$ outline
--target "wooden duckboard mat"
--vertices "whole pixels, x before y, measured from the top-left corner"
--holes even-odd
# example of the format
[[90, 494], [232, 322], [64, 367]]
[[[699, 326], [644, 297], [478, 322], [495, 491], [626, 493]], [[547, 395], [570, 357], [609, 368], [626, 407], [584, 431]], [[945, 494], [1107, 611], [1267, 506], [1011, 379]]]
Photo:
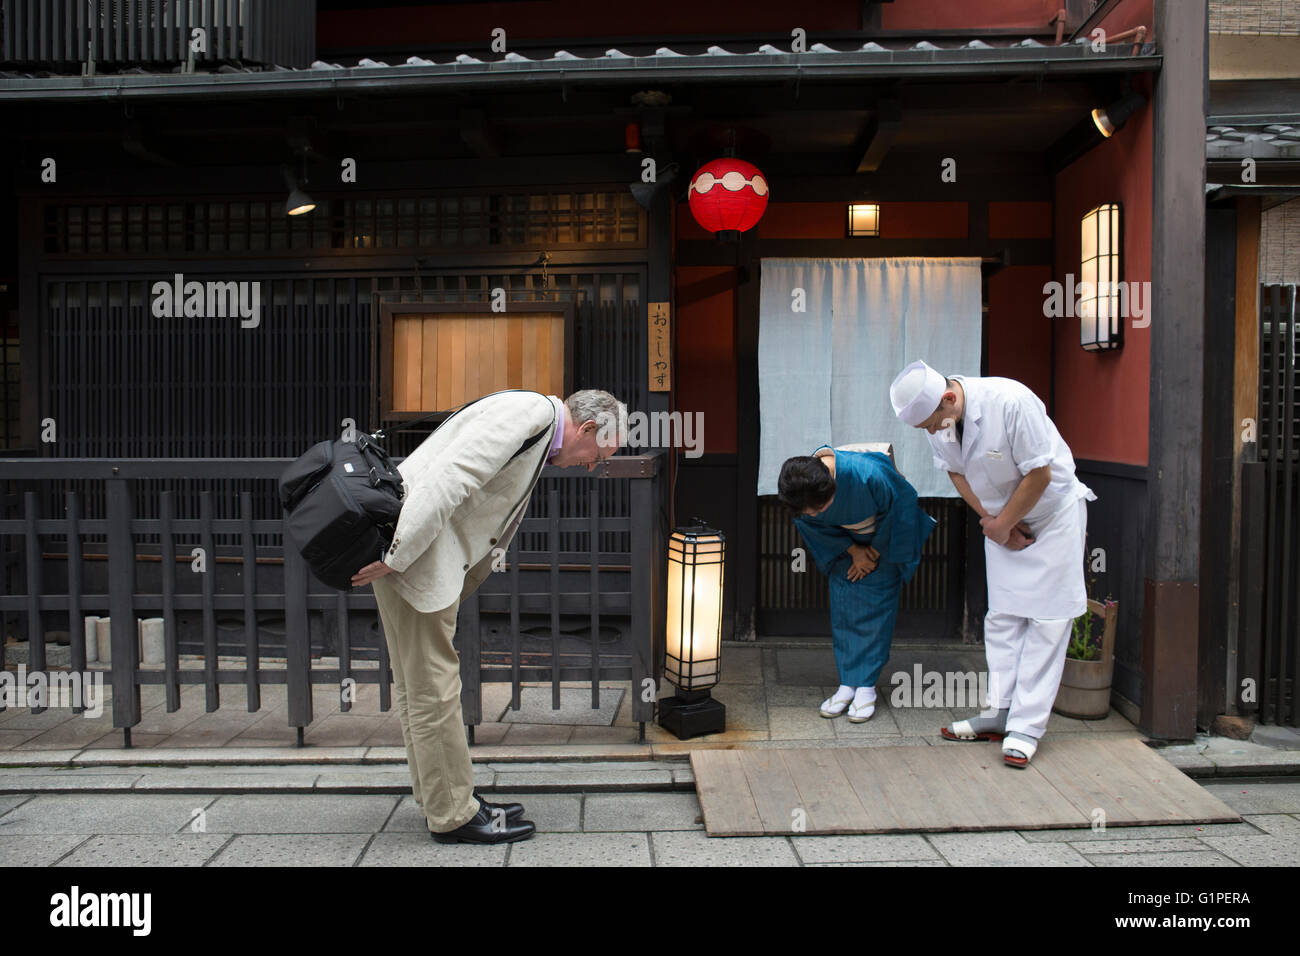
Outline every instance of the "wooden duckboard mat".
[[1005, 765], [998, 742], [864, 748], [761, 749], [701, 749], [691, 753], [691, 764], [709, 836], [838, 834], [914, 831], [963, 831], [1092, 827], [1095, 811], [1103, 810], [1105, 827], [1240, 822], [1241, 818], [1138, 739], [1056, 738], [1044, 741], [1026, 769]]

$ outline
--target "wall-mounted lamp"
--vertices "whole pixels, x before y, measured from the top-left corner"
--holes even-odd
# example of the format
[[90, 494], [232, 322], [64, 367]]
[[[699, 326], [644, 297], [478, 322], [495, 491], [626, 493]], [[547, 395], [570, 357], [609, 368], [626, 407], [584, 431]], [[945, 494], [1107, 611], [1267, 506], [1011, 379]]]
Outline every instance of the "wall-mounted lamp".
[[659, 701], [659, 724], [681, 739], [725, 730], [725, 705], [711, 698], [709, 689], [718, 683], [720, 675], [723, 575], [725, 544], [722, 533], [703, 524], [675, 529], [668, 543], [667, 609], [664, 678], [678, 689], [678, 693]]
[[302, 190], [300, 182], [287, 165], [282, 165], [281, 170], [286, 186], [290, 190], [285, 206], [286, 215], [297, 216], [310, 212], [316, 208], [316, 201]]
[[880, 204], [868, 203], [862, 204], [849, 204], [848, 209], [848, 233], [849, 237], [866, 236], [879, 236], [880, 214]]
[[1141, 94], [1130, 91], [1118, 100], [1105, 108], [1097, 108], [1092, 110], [1091, 114], [1094, 123], [1103, 136], [1109, 138], [1118, 130], [1123, 127], [1129, 118], [1146, 103], [1146, 98]]
[[1123, 344], [1123, 319], [1121, 305], [1121, 217], [1119, 203], [1105, 203], [1084, 214], [1081, 223], [1080, 300], [1079, 304], [1080, 344], [1087, 352], [1120, 349]]

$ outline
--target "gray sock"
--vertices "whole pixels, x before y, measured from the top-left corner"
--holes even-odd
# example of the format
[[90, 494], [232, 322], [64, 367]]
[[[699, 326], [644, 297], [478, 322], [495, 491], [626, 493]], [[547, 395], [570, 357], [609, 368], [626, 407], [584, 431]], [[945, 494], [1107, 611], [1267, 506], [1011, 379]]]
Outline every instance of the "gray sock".
[[996, 717], [987, 717], [978, 715], [968, 719], [972, 730], [976, 733], [985, 733], [989, 732], [1004, 733], [1010, 707], [998, 709]]

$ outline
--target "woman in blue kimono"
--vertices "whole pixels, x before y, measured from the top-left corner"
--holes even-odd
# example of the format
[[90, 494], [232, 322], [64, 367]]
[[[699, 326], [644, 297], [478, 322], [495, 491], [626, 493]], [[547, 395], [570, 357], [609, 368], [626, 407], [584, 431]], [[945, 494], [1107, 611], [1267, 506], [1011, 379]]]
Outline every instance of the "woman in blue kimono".
[[841, 451], [822, 445], [812, 456], [791, 457], [783, 465], [778, 484], [779, 498], [796, 513], [795, 524], [818, 568], [828, 576], [833, 647], [841, 687], [821, 705], [820, 714], [829, 718], [848, 712], [849, 720], [858, 724], [874, 714], [877, 679], [889, 657], [902, 584], [910, 580], [919, 564], [923, 544], [937, 523], [921, 509], [915, 489], [897, 472], [888, 456], [878, 452]]

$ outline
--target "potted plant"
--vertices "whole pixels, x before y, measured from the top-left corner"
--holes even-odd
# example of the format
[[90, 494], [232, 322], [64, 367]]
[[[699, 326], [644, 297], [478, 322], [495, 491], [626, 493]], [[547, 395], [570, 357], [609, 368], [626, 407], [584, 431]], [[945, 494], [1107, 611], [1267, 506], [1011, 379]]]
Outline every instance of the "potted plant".
[[1083, 719], [1102, 719], [1109, 713], [1114, 663], [1114, 643], [1119, 604], [1109, 597], [1102, 603], [1088, 596], [1086, 611], [1073, 621], [1061, 682], [1053, 707], [1054, 711], [1068, 717]]

